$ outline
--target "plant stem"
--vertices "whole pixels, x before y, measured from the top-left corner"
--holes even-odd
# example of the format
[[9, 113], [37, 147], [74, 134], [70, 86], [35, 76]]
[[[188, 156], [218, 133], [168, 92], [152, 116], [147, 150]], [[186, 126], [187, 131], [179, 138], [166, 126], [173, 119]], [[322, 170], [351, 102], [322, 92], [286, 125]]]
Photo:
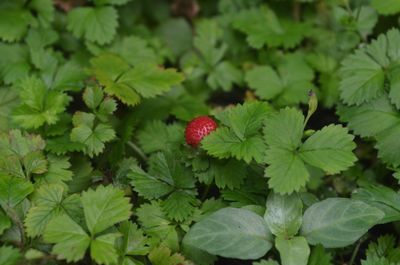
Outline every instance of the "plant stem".
[[351, 258], [349, 262], [349, 265], [353, 265], [353, 264], [358, 253], [360, 247], [363, 241], [364, 240], [360, 239], [355, 248], [352, 254]]
[[144, 152], [134, 143], [131, 141], [127, 141], [128, 146], [130, 146], [140, 157], [142, 159], [145, 161], [149, 160], [148, 159]]

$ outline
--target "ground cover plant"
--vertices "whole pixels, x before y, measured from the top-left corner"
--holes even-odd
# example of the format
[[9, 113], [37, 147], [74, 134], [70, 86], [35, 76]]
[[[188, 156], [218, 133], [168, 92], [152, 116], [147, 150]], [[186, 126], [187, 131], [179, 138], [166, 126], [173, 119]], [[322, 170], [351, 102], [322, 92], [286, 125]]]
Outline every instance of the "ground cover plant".
[[399, 265], [400, 175], [400, 0], [50, 0], [0, 0], [0, 265], [34, 264], [175, 265], [249, 264], [259, 265]]

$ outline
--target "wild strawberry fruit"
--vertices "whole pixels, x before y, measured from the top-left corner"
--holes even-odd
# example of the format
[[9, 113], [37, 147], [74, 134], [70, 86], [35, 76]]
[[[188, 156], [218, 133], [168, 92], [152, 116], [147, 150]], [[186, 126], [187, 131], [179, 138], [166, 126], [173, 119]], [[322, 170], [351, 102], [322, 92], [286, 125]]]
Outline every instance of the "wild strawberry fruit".
[[209, 134], [213, 131], [218, 127], [217, 123], [211, 118], [207, 116], [201, 116], [196, 118], [189, 122], [186, 128], [185, 133], [186, 142], [193, 147], [197, 147], [203, 138]]

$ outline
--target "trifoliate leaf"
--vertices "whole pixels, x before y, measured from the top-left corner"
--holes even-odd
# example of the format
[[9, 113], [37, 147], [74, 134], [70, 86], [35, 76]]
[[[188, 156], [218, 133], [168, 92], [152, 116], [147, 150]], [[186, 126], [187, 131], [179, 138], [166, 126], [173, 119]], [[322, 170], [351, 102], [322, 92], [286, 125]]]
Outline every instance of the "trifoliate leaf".
[[34, 188], [31, 182], [22, 178], [0, 175], [0, 205], [4, 207], [14, 207], [17, 205], [31, 193], [33, 192]]
[[226, 110], [223, 115], [227, 117], [226, 124], [229, 127], [220, 127], [202, 140], [202, 147], [211, 155], [218, 158], [225, 158], [234, 157], [240, 160], [243, 159], [247, 164], [253, 159], [258, 162], [262, 161], [265, 147], [261, 137], [258, 132], [261, 128], [263, 122], [269, 111], [269, 106], [264, 103], [258, 102], [254, 102], [250, 103], [245, 103], [242, 105], [238, 105], [234, 108]]
[[352, 166], [357, 159], [352, 151], [356, 146], [354, 142], [353, 143], [354, 136], [348, 134], [348, 130], [339, 125], [329, 125], [316, 132], [306, 140], [299, 150], [299, 154], [302, 160], [311, 165], [322, 169], [329, 174], [335, 174]]
[[365, 47], [359, 48], [355, 53], [350, 55], [342, 62], [341, 73], [342, 80], [340, 84], [341, 96], [342, 100], [347, 104], [352, 105], [354, 104], [359, 105], [377, 98], [382, 95], [385, 89], [385, 79], [388, 83], [390, 92], [389, 95], [391, 102], [400, 108], [400, 95], [397, 90], [400, 84], [399, 79], [397, 78], [399, 70], [399, 63], [400, 56], [398, 53], [398, 44], [400, 40], [400, 32], [394, 28], [384, 35], [382, 34], [375, 40]]
[[67, 215], [62, 215], [54, 218], [50, 221], [46, 227], [43, 238], [45, 242], [54, 244], [52, 252], [60, 259], [64, 259], [68, 262], [75, 262], [82, 259], [86, 251], [90, 244], [91, 239], [87, 233], [74, 221]]
[[15, 83], [19, 80], [24, 78], [28, 76], [31, 67], [29, 63], [29, 52], [26, 46], [18, 44], [12, 44], [0, 43], [0, 52], [2, 59], [0, 62], [0, 76], [5, 84]]
[[269, 179], [269, 185], [275, 192], [282, 193], [290, 193], [298, 190], [306, 184], [309, 179], [310, 174], [305, 165], [308, 164], [322, 169], [331, 175], [347, 169], [357, 160], [352, 151], [355, 147], [352, 135], [348, 134], [347, 130], [339, 125], [330, 125], [316, 132], [302, 144], [301, 142], [304, 126], [304, 118], [300, 111], [293, 109], [287, 108], [282, 110], [278, 113], [270, 116], [266, 121], [264, 130], [265, 140], [269, 147], [266, 152], [265, 161], [269, 165], [264, 172]]
[[33, 19], [32, 15], [26, 10], [21, 9], [5, 8], [2, 7], [0, 11], [0, 39], [5, 41], [12, 42], [17, 41], [24, 37], [27, 31], [29, 25], [32, 23]]
[[56, 184], [65, 185], [64, 183], [69, 181], [72, 180], [73, 172], [69, 170], [69, 169], [71, 165], [68, 157], [61, 157], [52, 155], [48, 155], [48, 160], [49, 164], [47, 172], [42, 176], [36, 178], [38, 182], [42, 182]]
[[220, 87], [225, 91], [230, 91], [234, 85], [235, 84], [241, 84], [243, 78], [242, 76], [242, 72], [235, 66], [230, 62], [228, 61], [222, 61], [222, 62], [215, 66], [215, 68], [208, 76], [206, 81], [210, 86], [210, 87], [214, 89], [218, 89]]
[[4, 245], [0, 247], [0, 264], [5, 265], [16, 265], [22, 258], [22, 256], [18, 249], [9, 246]]
[[71, 99], [67, 95], [56, 91], [49, 91], [46, 87], [43, 81], [35, 77], [31, 77], [23, 80], [20, 85], [21, 92], [20, 93], [20, 97], [22, 104], [13, 112], [13, 120], [25, 128], [38, 128], [45, 124], [55, 124], [59, 119], [60, 113], [64, 112], [66, 107]]
[[43, 27], [48, 28], [53, 21], [54, 19], [55, 9], [52, 1], [50, 0], [33, 0], [29, 3], [29, 7], [36, 13], [37, 18], [39, 22]]
[[87, 76], [84, 70], [76, 63], [72, 61], [68, 61], [68, 62], [60, 66], [54, 76], [50, 85], [51, 88], [58, 91], [78, 91], [84, 86], [83, 82]]
[[128, 219], [131, 214], [131, 204], [129, 203], [129, 199], [124, 197], [124, 192], [111, 186], [100, 186], [95, 190], [90, 189], [87, 191], [82, 193], [82, 202], [86, 223], [89, 230], [92, 235], [96, 234], [103, 231], [113, 225], [117, 223]]
[[184, 264], [189, 265], [185, 262], [185, 258], [181, 255], [177, 253], [173, 254], [172, 254], [170, 249], [169, 248], [164, 246], [159, 246], [161, 247], [155, 248], [150, 252], [149, 256], [149, 260], [150, 260], [152, 264], [157, 265], [181, 265], [179, 264], [186, 265]]
[[91, 60], [92, 70], [101, 84], [105, 86], [105, 91], [107, 94], [115, 96], [127, 105], [136, 105], [140, 100], [140, 95], [145, 98], [154, 97], [167, 91], [173, 86], [178, 84], [183, 80], [183, 76], [175, 71], [174, 69], [163, 69], [155, 65], [144, 63], [131, 68], [126, 61], [116, 55], [110, 54], [103, 54]]
[[78, 112], [74, 114], [73, 120], [74, 128], [72, 129], [70, 137], [72, 141], [78, 142], [84, 144], [86, 149], [83, 151], [91, 157], [95, 156], [101, 153], [105, 147], [105, 143], [110, 141], [115, 138], [115, 131], [110, 125], [105, 123], [101, 123], [95, 124], [95, 115], [90, 113]]
[[189, 194], [183, 191], [177, 191], [169, 195], [167, 199], [163, 201], [162, 206], [164, 211], [168, 217], [175, 220], [179, 222], [183, 221], [191, 215], [195, 211], [196, 207], [199, 203], [198, 199], [192, 194]]
[[400, 12], [400, 5], [399, 1], [395, 0], [388, 0], [384, 1], [376, 0], [372, 0], [371, 4], [380, 14], [387, 15], [393, 15]]
[[247, 35], [247, 41], [251, 47], [258, 49], [262, 48], [265, 45], [272, 47], [277, 47], [282, 46], [285, 48], [292, 48], [299, 44], [306, 34], [308, 28], [305, 24], [297, 22], [293, 22], [285, 20], [280, 21], [272, 10], [266, 7], [246, 10], [241, 11], [234, 20], [233, 25], [234, 27]]
[[95, 42], [101, 45], [106, 44], [111, 42], [114, 37], [118, 24], [118, 16], [115, 8], [108, 6], [103, 6], [99, 7], [79, 7], [72, 10], [68, 14], [68, 21], [67, 28], [78, 38], [83, 38], [88, 41]]
[[250, 88], [255, 89], [256, 95], [263, 99], [269, 100], [273, 99], [280, 106], [302, 103], [306, 103], [308, 99], [307, 92], [315, 87], [312, 83], [314, 76], [312, 69], [307, 64], [301, 56], [297, 55], [292, 55], [287, 57], [278, 65], [276, 70], [270, 66], [265, 65], [257, 66], [247, 72], [245, 78]]
[[116, 263], [118, 259], [118, 254], [114, 246], [116, 239], [122, 236], [118, 233], [109, 233], [104, 235], [99, 236], [92, 240], [90, 247], [91, 258], [97, 262], [95, 263], [109, 265], [113, 264], [117, 264]]

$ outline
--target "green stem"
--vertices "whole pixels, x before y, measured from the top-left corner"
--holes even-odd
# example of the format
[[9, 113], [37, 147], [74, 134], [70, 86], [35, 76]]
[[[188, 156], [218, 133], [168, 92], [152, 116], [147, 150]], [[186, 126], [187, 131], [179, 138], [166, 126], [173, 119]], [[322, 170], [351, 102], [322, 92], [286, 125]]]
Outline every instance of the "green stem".
[[145, 154], [136, 144], [131, 141], [127, 141], [127, 145], [131, 147], [140, 157], [142, 159], [147, 162], [148, 158]]
[[360, 239], [353, 252], [351, 258], [349, 262], [349, 265], [353, 265], [356, 257], [358, 253], [360, 247], [363, 241], [363, 240]]

